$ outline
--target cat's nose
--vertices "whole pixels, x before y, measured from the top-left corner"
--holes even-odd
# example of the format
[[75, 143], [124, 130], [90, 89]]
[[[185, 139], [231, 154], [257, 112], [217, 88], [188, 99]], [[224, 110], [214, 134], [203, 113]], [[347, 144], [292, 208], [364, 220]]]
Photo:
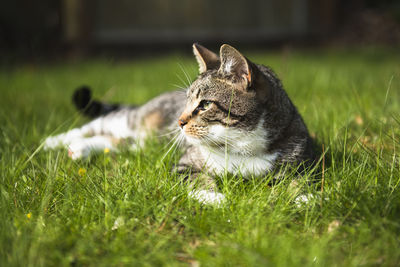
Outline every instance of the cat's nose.
[[187, 121], [183, 119], [179, 119], [178, 121], [178, 125], [182, 128], [185, 127], [183, 126], [187, 124]]

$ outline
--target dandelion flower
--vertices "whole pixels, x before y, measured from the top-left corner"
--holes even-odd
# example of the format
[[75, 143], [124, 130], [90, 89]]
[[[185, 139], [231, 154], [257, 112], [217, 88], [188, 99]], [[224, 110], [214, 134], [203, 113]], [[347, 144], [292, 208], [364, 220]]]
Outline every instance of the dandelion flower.
[[26, 213], [26, 217], [29, 219], [31, 219], [32, 215], [30, 212], [27, 214]]
[[110, 149], [109, 148], [105, 148], [104, 151], [105, 155], [106, 154], [110, 152]]
[[82, 168], [79, 168], [78, 173], [79, 176], [84, 176], [86, 173], [86, 169]]

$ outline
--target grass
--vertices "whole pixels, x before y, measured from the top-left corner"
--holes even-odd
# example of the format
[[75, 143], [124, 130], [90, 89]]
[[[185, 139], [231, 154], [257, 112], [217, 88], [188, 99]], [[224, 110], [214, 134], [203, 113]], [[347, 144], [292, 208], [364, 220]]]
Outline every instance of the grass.
[[[375, 265], [396, 266], [400, 261], [400, 160], [399, 155], [400, 125], [400, 57], [397, 52], [383, 49], [343, 50], [264, 52], [245, 53], [254, 61], [270, 65], [280, 76], [289, 95], [298, 107], [310, 130], [326, 151], [323, 192], [321, 182], [309, 185], [306, 177], [299, 179], [295, 187], [291, 182], [292, 176], [271, 188], [265, 179], [256, 179], [245, 183], [231, 177], [221, 180], [221, 190], [227, 194], [227, 204], [220, 208], [203, 206], [187, 197], [188, 190], [170, 170], [179, 155], [171, 154], [162, 162], [167, 140], [149, 140], [144, 150], [138, 152], [106, 153], [92, 157], [86, 161], [71, 161], [64, 150], [45, 152], [40, 149], [44, 137], [82, 124], [86, 120], [78, 116], [70, 102], [71, 93], [78, 85], [89, 84], [94, 88], [95, 95], [109, 101], [140, 104], [166, 90], [172, 90], [186, 81], [182, 67], [193, 79], [198, 69], [193, 58], [176, 54], [155, 59], [116, 61], [102, 58], [79, 62], [40, 65], [28, 64], [10, 68], [2, 66], [0, 76], [0, 181], [0, 266], [59, 266], [78, 265], [101, 266], [161, 265], [246, 266], [346, 266]], [[308, 193], [314, 196], [306, 205], [294, 201], [299, 195]]]

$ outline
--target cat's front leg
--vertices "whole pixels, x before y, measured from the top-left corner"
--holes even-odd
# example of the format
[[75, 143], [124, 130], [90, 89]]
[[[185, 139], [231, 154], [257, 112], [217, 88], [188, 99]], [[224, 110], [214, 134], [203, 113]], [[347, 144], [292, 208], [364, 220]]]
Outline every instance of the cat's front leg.
[[174, 171], [180, 173], [185, 177], [185, 181], [189, 187], [190, 191], [188, 195], [190, 198], [194, 199], [203, 204], [214, 205], [219, 206], [225, 202], [225, 197], [222, 193], [218, 192], [218, 188], [214, 178], [202, 170], [202, 160], [197, 158], [196, 155], [198, 155], [194, 148], [189, 148], [180, 160], [177, 166], [175, 166]]
[[[225, 199], [225, 195], [219, 192], [215, 183], [214, 178], [206, 174], [200, 174], [194, 174], [192, 183], [191, 190], [188, 195], [189, 197], [194, 199], [203, 204], [214, 205], [219, 206], [224, 203]], [[209, 184], [212, 183], [212, 186]]]
[[205, 173], [197, 172], [195, 173], [190, 173], [186, 180], [190, 189], [188, 196], [193, 199], [194, 199], [203, 204], [210, 205], [214, 205], [219, 206], [224, 203], [225, 199], [225, 195], [219, 192], [218, 193], [218, 188], [213, 177]]

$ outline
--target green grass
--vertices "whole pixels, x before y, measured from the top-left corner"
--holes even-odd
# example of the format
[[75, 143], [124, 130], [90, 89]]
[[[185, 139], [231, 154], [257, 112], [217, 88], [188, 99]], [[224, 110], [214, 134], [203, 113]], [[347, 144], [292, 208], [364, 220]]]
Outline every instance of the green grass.
[[[381, 49], [344, 51], [326, 50], [246, 53], [251, 60], [271, 66], [283, 80], [283, 84], [304, 118], [311, 132], [326, 150], [325, 183], [321, 193], [321, 182], [309, 185], [306, 177], [299, 179], [297, 186], [290, 185], [290, 177], [272, 188], [264, 178], [243, 183], [231, 177], [221, 180], [221, 190], [227, 194], [227, 204], [220, 208], [203, 206], [187, 197], [188, 190], [170, 170], [180, 155], [170, 155], [162, 160], [167, 140], [149, 140], [144, 150], [136, 152], [109, 153], [91, 157], [88, 161], [71, 161], [64, 150], [45, 152], [40, 149], [43, 138], [83, 124], [85, 120], [78, 116], [69, 100], [74, 88], [82, 84], [92, 85], [96, 96], [110, 101], [140, 104], [162, 92], [175, 89], [174, 84], [182, 85], [186, 79], [182, 67], [193, 79], [198, 69], [193, 58], [174, 54], [156, 59], [116, 61], [101, 59], [71, 63], [39, 65], [28, 64], [10, 68], [3, 66], [0, 73], [0, 217], [0, 266], [87, 266], [177, 265], [230, 266], [344, 266], [377, 265], [396, 266], [400, 261], [400, 153], [400, 56], [398, 52]], [[304, 192], [315, 195], [308, 204], [298, 205], [293, 201]], [[120, 227], [112, 229], [117, 220]]]

